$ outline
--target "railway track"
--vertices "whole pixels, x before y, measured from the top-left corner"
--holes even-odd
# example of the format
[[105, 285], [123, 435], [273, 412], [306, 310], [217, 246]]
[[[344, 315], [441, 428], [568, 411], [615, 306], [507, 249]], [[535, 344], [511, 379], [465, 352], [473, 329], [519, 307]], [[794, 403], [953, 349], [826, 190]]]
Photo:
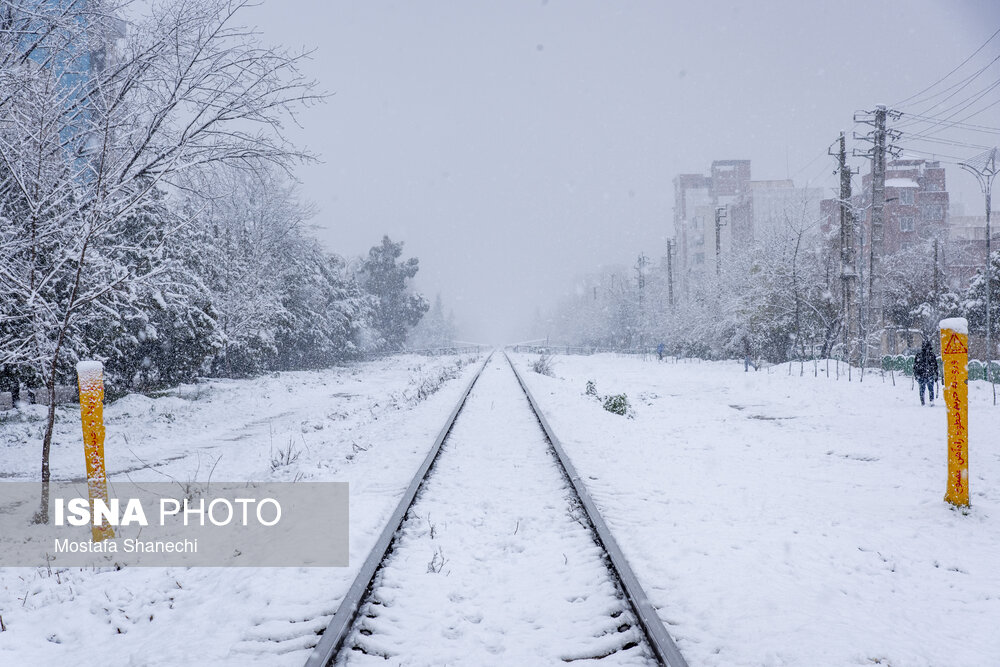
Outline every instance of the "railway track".
[[386, 659], [405, 664], [541, 664], [600, 660], [602, 664], [661, 664], [674, 667], [687, 665], [646, 596], [554, 433], [510, 359], [490, 356], [469, 383], [306, 664], [310, 667], [357, 664], [385, 664]]

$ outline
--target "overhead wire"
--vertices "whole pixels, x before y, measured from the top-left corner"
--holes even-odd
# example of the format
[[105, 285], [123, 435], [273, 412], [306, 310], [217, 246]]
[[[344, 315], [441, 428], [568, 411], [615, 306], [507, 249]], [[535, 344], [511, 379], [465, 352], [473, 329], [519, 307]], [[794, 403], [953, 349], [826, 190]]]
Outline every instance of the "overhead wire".
[[962, 119], [962, 121], [966, 120], [982, 113], [995, 106], [1000, 103], [1000, 98], [985, 107], [976, 111]]
[[[986, 133], [996, 134], [1000, 134], [1000, 127], [993, 127], [982, 125], [972, 124], [956, 121], [950, 121], [949, 125], [960, 129], [964, 129]], [[936, 118], [902, 110], [904, 117], [918, 119], [928, 121], [933, 121], [940, 120]]]
[[[931, 156], [938, 161], [950, 164], [959, 165], [961, 161], [965, 160], [966, 158], [949, 155], [935, 152], [925, 151], [913, 148], [907, 147], [903, 149], [904, 153], [918, 153], [918, 154]], [[946, 160], [940, 158], [950, 158]]]
[[[989, 93], [1000, 86], [1000, 77], [985, 88], [941, 111], [941, 114], [949, 114], [942, 117], [936, 117], [934, 121], [914, 120], [909, 124], [928, 123], [932, 128], [941, 126], [956, 116], [975, 104]], [[985, 108], [974, 113], [962, 120], [982, 112]], [[896, 127], [904, 127], [909, 126], [905, 123], [900, 123]]]
[[[930, 100], [950, 90], [955, 89], [953, 92], [943, 99], [930, 106], [922, 110], [926, 113], [935, 108], [940, 106], [957, 95], [963, 89], [969, 85], [982, 74], [988, 70], [991, 66], [1000, 60], [1000, 54], [986, 65], [981, 68], [971, 75], [936, 94], [925, 99], [912, 102], [913, 105], [918, 105]], [[950, 108], [957, 106], [962, 102], [960, 102]]]
[[894, 142], [897, 145], [911, 141], [925, 142], [934, 143], [951, 146], [984, 150], [989, 150], [990, 146], [975, 144], [954, 140], [918, 134], [905, 133], [902, 140]]
[[[1000, 128], [983, 124], [967, 123], [972, 119], [1000, 104], [1000, 99], [992, 101], [985, 98], [1000, 87], [1000, 78], [966, 95], [961, 94], [1000, 60], [1000, 55], [991, 58], [986, 64], [955, 82], [940, 88], [944, 84], [982, 52], [1000, 35], [999, 27], [976, 49], [954, 68], [925, 88], [897, 102], [892, 106], [903, 114], [893, 128], [901, 131], [902, 136], [893, 143], [905, 152], [930, 156], [945, 163], [958, 165], [966, 158], [923, 149], [939, 145], [945, 147], [979, 150], [989, 150], [989, 146], [942, 134], [948, 131], [976, 132], [991, 135], [1000, 135]], [[898, 107], [907, 104], [916, 111], [908, 111]], [[979, 106], [985, 99], [985, 106]]]
[[957, 66], [939, 79], [926, 88], [916, 93], [893, 104], [894, 107], [910, 101], [930, 90], [945, 80], [960, 69], [981, 51], [995, 38], [1000, 34], [1000, 28], [998, 28], [983, 44]]

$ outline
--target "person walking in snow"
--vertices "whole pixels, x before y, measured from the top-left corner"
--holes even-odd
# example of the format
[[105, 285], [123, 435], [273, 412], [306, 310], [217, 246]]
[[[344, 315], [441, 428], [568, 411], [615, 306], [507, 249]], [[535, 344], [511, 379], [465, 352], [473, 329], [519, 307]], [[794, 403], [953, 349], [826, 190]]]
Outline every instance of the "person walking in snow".
[[916, 354], [914, 362], [914, 375], [919, 384], [919, 393], [921, 405], [925, 404], [924, 398], [925, 386], [928, 391], [929, 403], [933, 407], [934, 401], [935, 386], [938, 375], [937, 360], [929, 340], [925, 340], [922, 345], [921, 350]]
[[664, 343], [661, 342], [657, 347], [658, 360], [662, 362], [663, 360], [664, 355], [665, 347]]

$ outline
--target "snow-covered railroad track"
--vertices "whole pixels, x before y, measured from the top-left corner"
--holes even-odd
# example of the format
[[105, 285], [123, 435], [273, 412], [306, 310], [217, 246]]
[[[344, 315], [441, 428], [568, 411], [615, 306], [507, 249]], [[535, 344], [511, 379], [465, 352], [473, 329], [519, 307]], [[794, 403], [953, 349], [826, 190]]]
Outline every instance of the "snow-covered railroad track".
[[470, 385], [407, 493], [307, 663], [311, 666], [396, 663], [412, 665], [469, 664], [543, 664], [600, 660], [602, 664], [664, 664], [674, 667], [686, 665], [645, 596], [556, 439], [508, 360], [490, 358]]

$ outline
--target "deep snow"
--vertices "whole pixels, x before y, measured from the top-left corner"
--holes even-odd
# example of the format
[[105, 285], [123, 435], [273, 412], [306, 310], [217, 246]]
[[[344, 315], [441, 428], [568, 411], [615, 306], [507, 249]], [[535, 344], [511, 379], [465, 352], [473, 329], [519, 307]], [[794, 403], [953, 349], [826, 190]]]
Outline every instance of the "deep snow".
[[[533, 356], [514, 356], [677, 645], [692, 665], [795, 665], [992, 666], [1000, 652], [1000, 553], [998, 523], [1000, 457], [995, 442], [1000, 416], [985, 382], [970, 383], [971, 510], [955, 511], [943, 502], [946, 465], [945, 406], [921, 407], [910, 378], [835, 379], [784, 366], [744, 374], [742, 363], [671, 363], [608, 355], [554, 358], [555, 379], [526, 370]], [[406, 357], [341, 369], [181, 387], [158, 398], [129, 397], [108, 407], [108, 474], [157, 481], [213, 478], [342, 480], [351, 482], [351, 565], [342, 569], [129, 568], [114, 570], [11, 568], [0, 570], [0, 665], [110, 665], [187, 664], [300, 665], [326, 623], [472, 371], [468, 363], [427, 400], [416, 400], [421, 386], [454, 368], [455, 360]], [[35, 474], [41, 407], [0, 416], [4, 476], [27, 480]], [[466, 642], [479, 641], [490, 614], [516, 620], [526, 609], [495, 601], [500, 565], [484, 566], [473, 596], [448, 608], [483, 614], [483, 622], [460, 624]], [[53, 459], [54, 477], [66, 479], [82, 475], [78, 411], [61, 408]], [[423, 509], [410, 534], [427, 544], [427, 515], [440, 532], [489, 515], [471, 495], [468, 504]], [[583, 391], [593, 379], [600, 394], [627, 393], [636, 415], [631, 419], [610, 414]], [[464, 556], [448, 547], [442, 572], [427, 577], [423, 606], [452, 590], [447, 572]], [[469, 456], [455, 471], [475, 471], [484, 491], [511, 480], [502, 468]], [[513, 541], [547, 510], [541, 488], [510, 509], [526, 517]], [[491, 640], [514, 654], [518, 637], [496, 631]], [[413, 563], [424, 574], [435, 553], [424, 549]], [[498, 385], [486, 406], [514, 399]]]
[[[971, 382], [969, 424], [972, 507], [966, 514], [945, 504], [946, 429], [944, 405], [922, 408], [909, 378], [868, 376], [863, 383], [828, 378], [807, 364], [801, 377], [799, 365], [744, 373], [742, 363], [668, 362], [599, 355], [554, 358], [555, 379], [527, 371], [527, 381], [680, 649], [692, 665], [891, 665], [895, 667], [996, 665], [1000, 651], [1000, 459], [994, 435], [1000, 427], [1000, 407], [992, 407], [992, 393], [984, 382]], [[594, 380], [600, 394], [626, 392], [636, 412], [633, 420], [610, 414], [584, 392], [587, 380]], [[515, 362], [526, 371], [533, 356], [520, 355]]]
[[[154, 399], [133, 394], [106, 407], [108, 478], [185, 483], [192, 480], [243, 481], [329, 480], [350, 482], [350, 568], [127, 568], [115, 570], [0, 568], [0, 613], [7, 630], [0, 633], [0, 665], [302, 665], [342, 596], [475, 368], [471, 358], [403, 356], [326, 371], [276, 374], [250, 380], [216, 380], [180, 387]], [[43, 406], [31, 406], [13, 413], [0, 413], [0, 440], [4, 477], [34, 479]], [[53, 479], [82, 477], [83, 461], [78, 406], [61, 407], [53, 449]], [[441, 389], [424, 399], [419, 398], [441, 380]]]

